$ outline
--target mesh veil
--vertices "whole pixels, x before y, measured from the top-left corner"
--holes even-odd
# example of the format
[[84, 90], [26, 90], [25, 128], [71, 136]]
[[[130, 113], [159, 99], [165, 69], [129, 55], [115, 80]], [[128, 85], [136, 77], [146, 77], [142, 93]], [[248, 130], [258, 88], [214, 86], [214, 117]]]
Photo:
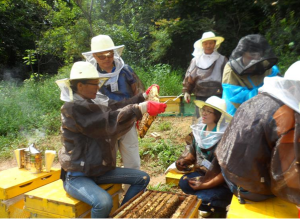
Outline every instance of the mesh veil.
[[[239, 75], [260, 75], [265, 73], [265, 71], [269, 69], [277, 63], [278, 59], [275, 54], [271, 47], [263, 36], [259, 34], [251, 34], [253, 35], [248, 35], [242, 38], [239, 42], [237, 46], [233, 51], [229, 59], [229, 63], [234, 72]], [[243, 56], [247, 52], [253, 59], [249, 63], [245, 63]]]

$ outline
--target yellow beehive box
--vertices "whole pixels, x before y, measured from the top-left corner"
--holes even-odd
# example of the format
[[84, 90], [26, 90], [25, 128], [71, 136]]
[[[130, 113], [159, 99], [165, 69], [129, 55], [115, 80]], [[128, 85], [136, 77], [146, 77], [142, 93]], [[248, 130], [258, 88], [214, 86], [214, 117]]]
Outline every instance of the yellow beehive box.
[[240, 204], [237, 197], [234, 194], [227, 214], [227, 218], [297, 218], [298, 216], [298, 211], [295, 204], [290, 203], [283, 200], [277, 197], [271, 198], [264, 201], [256, 202], [245, 200], [247, 202], [244, 204]]
[[176, 172], [169, 171], [166, 175], [166, 184], [172, 185], [170, 184], [172, 184], [177, 186], [179, 183], [180, 178], [185, 174], [180, 173], [176, 173]]
[[12, 168], [0, 172], [0, 207], [0, 218], [27, 218], [30, 216], [30, 212], [26, 211], [24, 208], [24, 193], [59, 179], [60, 175], [60, 169], [52, 168], [50, 172], [43, 172], [36, 174], [32, 173], [26, 169]]
[[180, 107], [181, 99], [176, 97], [177, 96], [160, 96], [159, 99], [160, 102], [162, 103], [166, 102], [167, 107], [166, 108], [164, 113], [162, 114], [172, 114], [176, 115], [180, 114]]
[[17, 196], [26, 192], [34, 189], [54, 181], [60, 179], [60, 169], [52, 168], [50, 172], [32, 173], [24, 168], [20, 170], [17, 166], [16, 168], [7, 169], [7, 170], [0, 171], [0, 200], [6, 200]]
[[24, 194], [22, 194], [20, 195], [10, 199], [4, 200], [0, 202], [0, 218], [29, 218], [30, 216], [30, 212], [25, 210], [24, 207]]
[[[31, 191], [25, 194], [25, 209], [31, 213], [31, 217], [56, 218], [72, 218], [85, 217], [90, 213], [91, 206], [68, 195], [64, 189], [62, 180], [59, 180], [39, 188]], [[119, 194], [122, 190], [121, 184], [104, 184], [99, 186], [106, 190], [113, 198], [113, 207], [112, 212], [116, 210], [119, 206]]]

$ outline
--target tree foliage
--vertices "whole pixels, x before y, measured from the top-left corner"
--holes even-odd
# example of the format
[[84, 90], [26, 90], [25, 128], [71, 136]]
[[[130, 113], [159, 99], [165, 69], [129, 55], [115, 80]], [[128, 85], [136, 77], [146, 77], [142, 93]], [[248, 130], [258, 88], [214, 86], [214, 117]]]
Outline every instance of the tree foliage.
[[149, 64], [169, 64], [175, 68], [186, 68], [191, 60], [194, 42], [201, 38], [203, 31], [213, 31], [218, 35], [223, 36], [225, 40], [219, 51], [228, 58], [240, 38], [248, 34], [259, 33], [266, 36], [279, 58], [279, 67], [285, 70], [288, 66], [299, 58], [299, 43], [300, 37], [297, 31], [299, 27], [299, 12], [294, 9], [299, 8], [300, 4], [298, 0], [277, 1], [273, 0], [255, 0], [251, 1], [231, 0], [205, 0], [197, 1], [175, 0], [113, 0], [109, 1], [101, 0], [2, 0], [0, 4], [0, 21], [1, 25], [0, 34], [1, 41], [0, 46], [0, 56], [1, 76], [4, 68], [21, 65], [25, 66], [24, 59], [28, 60], [30, 50], [30, 57], [36, 59], [27, 66], [27, 73], [23, 73], [23, 79], [29, 76], [32, 72], [55, 74], [59, 67], [83, 59], [81, 53], [90, 50], [90, 41], [92, 37], [101, 34], [110, 35], [116, 45], [125, 45], [124, 60], [129, 63], [142, 65]]

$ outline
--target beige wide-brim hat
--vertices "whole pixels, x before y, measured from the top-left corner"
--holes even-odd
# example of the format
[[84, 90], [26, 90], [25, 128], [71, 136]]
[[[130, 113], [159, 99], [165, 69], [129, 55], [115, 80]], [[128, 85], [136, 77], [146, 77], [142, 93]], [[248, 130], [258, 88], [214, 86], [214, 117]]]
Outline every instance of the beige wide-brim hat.
[[103, 85], [109, 78], [100, 77], [98, 72], [94, 65], [91, 64], [91, 63], [83, 61], [77, 61], [79, 62], [75, 62], [72, 67], [70, 73], [70, 78], [61, 79], [56, 81], [57, 85], [59, 83], [64, 83], [68, 85], [70, 84], [70, 81], [75, 80], [87, 80], [100, 79], [100, 81], [99, 86]]
[[95, 53], [96, 53], [113, 50], [117, 52], [120, 57], [122, 53], [125, 45], [115, 46], [110, 36], [106, 35], [99, 35], [94, 37], [91, 40], [91, 51], [82, 53], [82, 55], [89, 55]]
[[61, 91], [60, 99], [67, 102], [73, 101], [73, 92], [71, 88], [70, 81], [75, 80], [88, 80], [99, 79], [99, 87], [102, 87], [103, 85], [109, 78], [99, 77], [98, 71], [97, 70], [94, 65], [90, 64], [92, 63], [81, 61], [79, 61], [74, 63], [71, 69], [70, 76], [70, 78], [61, 79], [55, 81], [56, 83], [59, 87]]
[[91, 63], [82, 61], [79, 61], [74, 63], [71, 69], [70, 76], [69, 80], [89, 79], [98, 79], [100, 78], [97, 70]]
[[205, 102], [200, 100], [196, 100], [194, 101], [195, 105], [199, 107], [200, 108], [204, 108], [202, 107], [206, 106], [210, 107], [220, 112], [225, 116], [229, 118], [233, 117], [232, 116], [226, 112], [226, 104], [225, 100], [220, 98], [216, 96], [210, 96]]
[[212, 32], [211, 31], [203, 33], [202, 38], [198, 40], [194, 43], [194, 48], [197, 49], [203, 49], [202, 43], [209, 40], [215, 40], [216, 42], [215, 50], [216, 49], [218, 49], [220, 45], [224, 40], [224, 38], [219, 36], [214, 36], [216, 35]]

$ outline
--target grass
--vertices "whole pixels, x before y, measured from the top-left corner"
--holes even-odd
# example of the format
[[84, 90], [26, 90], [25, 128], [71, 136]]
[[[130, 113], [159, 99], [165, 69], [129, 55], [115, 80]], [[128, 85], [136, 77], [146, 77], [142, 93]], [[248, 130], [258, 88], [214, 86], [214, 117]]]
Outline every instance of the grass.
[[169, 192], [173, 191], [173, 187], [177, 186], [174, 184], [163, 184], [159, 183], [159, 184], [153, 186], [151, 185], [148, 186], [148, 189], [151, 190], [158, 191]]

